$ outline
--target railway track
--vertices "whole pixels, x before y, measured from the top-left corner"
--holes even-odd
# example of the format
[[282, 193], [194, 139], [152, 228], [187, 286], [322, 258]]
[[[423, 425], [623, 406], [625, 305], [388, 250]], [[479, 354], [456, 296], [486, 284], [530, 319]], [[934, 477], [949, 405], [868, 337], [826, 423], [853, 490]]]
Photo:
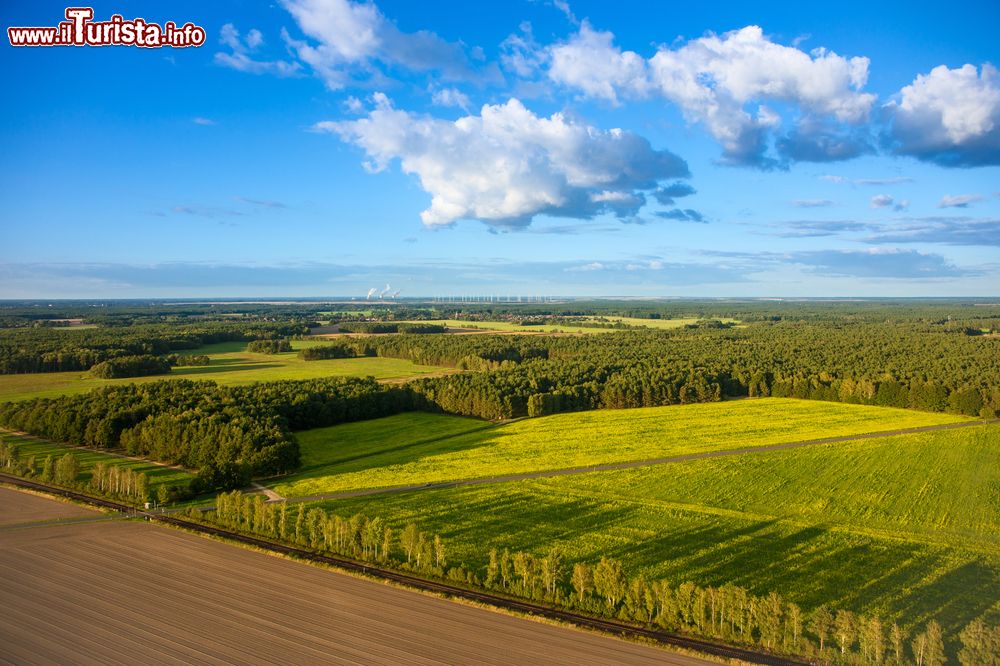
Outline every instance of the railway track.
[[754, 651], [743, 648], [593, 617], [489, 593], [477, 591], [428, 580], [391, 570], [329, 555], [323, 555], [303, 549], [231, 531], [224, 528], [188, 521], [175, 516], [142, 510], [117, 502], [0, 473], [0, 482], [18, 487], [67, 498], [101, 508], [127, 513], [152, 521], [207, 535], [214, 536], [299, 559], [333, 566], [337, 568], [397, 583], [408, 587], [463, 599], [503, 609], [554, 620], [627, 638], [643, 638], [667, 645], [726, 659], [733, 659], [764, 666], [802, 666], [811, 662]]

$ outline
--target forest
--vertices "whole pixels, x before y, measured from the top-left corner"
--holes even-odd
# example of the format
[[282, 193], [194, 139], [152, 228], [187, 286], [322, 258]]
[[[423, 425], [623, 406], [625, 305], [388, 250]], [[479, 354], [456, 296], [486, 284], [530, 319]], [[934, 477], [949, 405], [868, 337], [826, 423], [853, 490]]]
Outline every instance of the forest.
[[[363, 379], [287, 381], [223, 388], [207, 382], [171, 382], [102, 388], [88, 394], [0, 405], [0, 425], [71, 443], [98, 448], [125, 448], [131, 453], [200, 470], [205, 488], [232, 488], [248, 477], [290, 471], [299, 463], [294, 431], [412, 410], [436, 411], [495, 420], [595, 409], [615, 409], [716, 401], [736, 397], [789, 397], [938, 411], [991, 418], [1000, 411], [1000, 337], [994, 332], [1000, 317], [964, 304], [840, 304], [760, 305], [704, 303], [679, 305], [581, 304], [482, 307], [403, 309], [395, 314], [466, 317], [470, 320], [505, 317], [509, 309], [523, 317], [636, 316], [649, 319], [685, 315], [704, 322], [720, 317], [752, 322], [739, 326], [698, 326], [667, 329], [631, 329], [596, 335], [443, 335], [441, 326], [395, 323], [391, 315], [378, 322], [349, 312], [333, 318], [364, 331], [411, 331], [382, 335], [349, 336], [301, 350], [303, 360], [379, 356], [458, 368], [466, 372], [415, 380], [391, 387]], [[287, 338], [304, 336], [322, 313], [297, 311], [291, 317], [278, 305], [271, 316], [255, 305], [245, 319], [168, 317], [125, 308], [128, 318], [104, 317], [117, 325], [78, 330], [28, 326], [0, 331], [0, 373], [92, 368], [99, 377], [115, 378], [169, 371], [170, 363], [205, 363], [204, 355], [177, 356], [211, 342], [243, 340], [254, 350], [277, 353], [290, 349]]]

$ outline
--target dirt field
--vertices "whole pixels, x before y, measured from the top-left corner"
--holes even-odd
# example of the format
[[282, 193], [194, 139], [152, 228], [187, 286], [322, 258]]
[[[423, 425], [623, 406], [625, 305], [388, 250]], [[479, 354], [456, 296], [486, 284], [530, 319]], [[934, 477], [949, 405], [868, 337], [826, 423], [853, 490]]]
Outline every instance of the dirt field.
[[0, 526], [49, 520], [53, 520], [99, 516], [98, 512], [72, 504], [52, 500], [42, 497], [0, 487]]
[[[0, 540], [0, 606], [5, 612], [0, 627], [0, 662], [79, 664], [140, 663], [252, 663], [411, 664], [459, 663], [670, 664], [692, 666], [712, 663], [657, 649], [502, 615], [256, 553], [214, 541], [139, 522], [108, 522], [71, 525], [38, 526], [6, 532]], [[0, 492], [0, 518], [8, 523], [41, 515], [34, 496]], [[51, 517], [64, 506], [52, 501]]]

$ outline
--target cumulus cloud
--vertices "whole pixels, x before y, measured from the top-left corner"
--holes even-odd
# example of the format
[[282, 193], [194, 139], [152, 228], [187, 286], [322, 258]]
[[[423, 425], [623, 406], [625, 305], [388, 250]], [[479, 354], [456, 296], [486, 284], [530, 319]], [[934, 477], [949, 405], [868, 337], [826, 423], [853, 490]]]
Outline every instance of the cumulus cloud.
[[251, 29], [244, 37], [232, 23], [226, 23], [220, 30], [220, 43], [229, 48], [229, 52], [217, 52], [214, 56], [214, 60], [217, 64], [244, 72], [256, 74], [269, 74], [283, 77], [294, 76], [300, 74], [301, 66], [297, 63], [281, 60], [266, 60], [256, 58], [254, 53], [263, 42], [263, 37], [259, 30]]
[[[675, 48], [664, 46], [648, 60], [633, 51], [623, 51], [614, 44], [612, 33], [595, 30], [585, 21], [568, 41], [547, 48], [548, 78], [586, 95], [616, 103], [623, 97], [645, 98], [656, 94], [679, 106], [688, 121], [703, 124], [723, 148], [723, 162], [769, 168], [790, 160], [825, 161], [848, 159], [872, 150], [864, 124], [868, 119], [876, 95], [860, 91], [867, 83], [869, 60], [864, 57], [845, 58], [820, 47], [809, 53], [771, 41], [757, 25], [719, 35], [709, 34]], [[768, 156], [772, 136], [784, 120], [769, 102], [797, 106], [799, 120], [775, 144], [780, 160]]]
[[960, 195], [944, 195], [937, 206], [940, 208], [947, 208], [951, 207], [958, 208], [967, 208], [970, 204], [982, 201], [983, 197], [977, 194], [964, 194]]
[[356, 78], [381, 78], [381, 71], [377, 65], [394, 66], [420, 72], [434, 71], [447, 79], [462, 80], [499, 74], [496, 69], [476, 73], [464, 44], [447, 41], [431, 31], [404, 32], [382, 14], [374, 3], [346, 0], [281, 0], [281, 5], [292, 15], [306, 39], [294, 39], [286, 32], [283, 36], [289, 48], [319, 76], [331, 90], [339, 90]]
[[914, 81], [901, 89], [898, 101], [891, 102], [884, 108], [892, 121], [888, 137], [896, 152], [947, 166], [1000, 165], [1000, 71], [987, 62], [979, 70], [970, 63], [953, 70], [943, 65], [933, 68], [930, 73], [917, 75]]
[[871, 207], [876, 209], [889, 207], [893, 204], [894, 200], [892, 196], [885, 194], [880, 194], [872, 197], [870, 201]]
[[837, 139], [823, 119], [830, 118], [840, 123], [856, 124], [866, 121], [875, 99], [874, 94], [859, 92], [867, 82], [869, 60], [863, 57], [845, 58], [824, 49], [815, 49], [811, 54], [772, 42], [757, 25], [720, 35], [711, 35], [691, 41], [677, 49], [663, 48], [649, 61], [652, 82], [662, 95], [679, 105], [689, 119], [703, 123], [723, 147], [725, 160], [739, 164], [765, 165], [766, 133], [779, 122], [778, 114], [762, 104], [771, 100], [798, 105], [804, 117], [784, 147], [789, 157], [800, 159], [831, 159], [855, 156], [860, 150], [855, 141]]
[[432, 196], [431, 206], [420, 214], [426, 226], [448, 225], [460, 219], [476, 219], [498, 227], [525, 227], [539, 214], [588, 219], [607, 211], [619, 216], [633, 215], [645, 201], [644, 192], [656, 189], [662, 180], [689, 176], [685, 161], [666, 150], [654, 150], [644, 137], [619, 129], [603, 130], [575, 121], [557, 112], [548, 118], [536, 116], [515, 98], [504, 104], [483, 106], [479, 115], [468, 115], [453, 121], [397, 110], [384, 94], [375, 93], [375, 106], [366, 117], [351, 121], [329, 121], [316, 124], [315, 130], [330, 132], [363, 149], [368, 157], [367, 169], [381, 171], [398, 158], [403, 172], [418, 176], [423, 189]]
[[646, 94], [649, 84], [646, 62], [640, 55], [630, 51], [623, 52], [613, 44], [614, 34], [595, 30], [585, 20], [579, 30], [568, 42], [552, 46], [549, 51], [550, 61], [547, 75], [554, 81], [579, 90], [588, 96], [606, 99], [617, 104], [619, 91], [634, 95]]

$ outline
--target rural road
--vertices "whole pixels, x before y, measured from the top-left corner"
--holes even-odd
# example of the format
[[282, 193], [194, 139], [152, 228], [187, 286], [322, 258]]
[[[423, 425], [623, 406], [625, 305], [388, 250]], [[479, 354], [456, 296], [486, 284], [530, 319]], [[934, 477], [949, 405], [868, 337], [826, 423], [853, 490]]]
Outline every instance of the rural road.
[[[175, 664], [562, 664], [581, 666], [604, 664], [664, 664], [670, 666], [711, 666], [712, 662], [606, 636], [514, 617], [240, 548], [184, 532], [136, 521], [37, 526], [6, 533], [0, 543], [0, 603], [5, 617], [0, 626], [1, 662], [48, 664], [109, 664], [142, 663]], [[65, 517], [62, 503], [0, 488], [0, 522], [16, 523], [22, 509], [37, 519]], [[53, 512], [46, 516], [39, 502], [49, 502]]]
[[881, 438], [899, 435], [981, 426], [999, 422], [998, 420], [964, 422], [835, 437], [753, 447], [696, 453], [650, 459], [602, 464], [591, 466], [565, 468], [477, 478], [327, 493], [289, 498], [288, 503], [295, 503], [410, 492], [466, 486], [493, 484], [532, 479], [556, 477], [637, 468], [703, 459], [725, 457], [784, 450], [835, 443]]

